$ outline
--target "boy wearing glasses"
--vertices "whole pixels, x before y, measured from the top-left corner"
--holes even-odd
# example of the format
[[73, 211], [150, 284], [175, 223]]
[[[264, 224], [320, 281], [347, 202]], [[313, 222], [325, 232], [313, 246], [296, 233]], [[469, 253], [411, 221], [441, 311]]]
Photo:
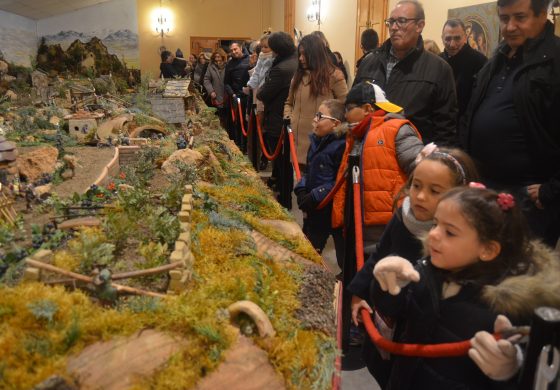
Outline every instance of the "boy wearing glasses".
[[310, 146], [308, 150], [306, 161], [307, 167], [307, 173], [294, 188], [298, 205], [304, 214], [304, 222], [302, 230], [317, 251], [321, 253], [326, 244], [328, 238], [331, 234], [334, 241], [337, 261], [340, 266], [343, 258], [343, 245], [342, 228], [331, 229], [331, 223], [332, 201], [320, 210], [316, 208], [327, 196], [334, 186], [338, 169], [344, 152], [346, 141], [345, 142], [346, 126], [344, 122], [344, 104], [336, 99], [328, 99], [321, 103], [312, 123], [313, 132], [310, 136]]
[[453, 74], [451, 68], [444, 60], [425, 51], [421, 34], [425, 25], [425, 14], [421, 4], [411, 0], [400, 0], [385, 21], [390, 37], [372, 56], [368, 56], [359, 67], [354, 85], [366, 80], [372, 81], [385, 91], [389, 100], [405, 108], [405, 117], [416, 125], [425, 144], [434, 141], [439, 145], [452, 145], [457, 143], [456, 136], [457, 104]]

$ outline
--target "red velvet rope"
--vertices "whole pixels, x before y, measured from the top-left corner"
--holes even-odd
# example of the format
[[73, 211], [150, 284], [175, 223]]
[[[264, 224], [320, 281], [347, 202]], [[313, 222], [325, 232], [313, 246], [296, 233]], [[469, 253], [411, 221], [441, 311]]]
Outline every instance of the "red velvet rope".
[[[363, 323], [368, 334], [371, 339], [377, 346], [390, 353], [396, 355], [433, 358], [466, 356], [471, 346], [471, 342], [468, 340], [457, 342], [426, 345], [420, 344], [410, 344], [398, 343], [385, 339], [378, 331], [371, 318], [371, 316], [367, 309], [361, 309]], [[356, 239], [356, 259], [358, 272], [364, 266], [361, 206], [361, 194], [358, 168], [354, 168], [353, 176], [354, 210], [355, 233]], [[500, 338], [500, 334], [493, 334], [496, 339]]]
[[239, 116], [239, 118], [241, 126], [241, 130], [244, 137], [247, 137], [247, 132], [245, 129], [244, 121], [243, 117], [242, 108], [240, 100], [240, 98], [237, 98], [237, 104]]
[[341, 187], [346, 179], [346, 175], [342, 175], [339, 179], [335, 184], [335, 185], [331, 190], [327, 196], [322, 200], [316, 208], [316, 210], [319, 210], [323, 208], [330, 203], [332, 199]]
[[288, 126], [287, 128], [289, 137], [290, 147], [292, 162], [296, 176], [296, 181], [300, 182], [301, 178], [301, 174], [297, 157], [297, 153], [296, 151], [293, 133], [292, 129]]
[[230, 102], [230, 110], [233, 124], [234, 123], [236, 122], [235, 112], [233, 108], [233, 99], [231, 99]]
[[285, 130], [283, 126], [278, 143], [274, 152], [272, 155], [267, 151], [263, 136], [261, 124], [258, 116], [256, 116], [257, 130], [261, 146], [261, 149], [263, 154], [267, 160], [272, 161], [276, 159], [280, 154], [281, 149], [283, 142], [284, 130]]

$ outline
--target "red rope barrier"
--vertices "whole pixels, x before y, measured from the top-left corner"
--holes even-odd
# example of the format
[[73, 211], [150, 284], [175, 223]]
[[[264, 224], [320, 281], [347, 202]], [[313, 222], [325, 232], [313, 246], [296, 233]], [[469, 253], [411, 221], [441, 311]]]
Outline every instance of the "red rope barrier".
[[235, 125], [236, 121], [235, 112], [233, 108], [233, 99], [231, 99], [230, 102], [230, 108], [232, 120], [232, 121]]
[[[410, 344], [398, 343], [385, 339], [379, 332], [373, 322], [370, 313], [365, 309], [361, 310], [363, 323], [368, 334], [372, 341], [379, 347], [392, 354], [405, 356], [435, 358], [438, 357], [455, 357], [467, 355], [468, 351], [471, 347], [470, 340], [456, 342], [425, 345], [421, 344]], [[361, 210], [361, 195], [359, 175], [359, 167], [354, 167], [353, 173], [354, 216], [356, 243], [356, 257], [357, 269], [359, 270], [364, 266], [362, 221]], [[500, 339], [500, 334], [494, 334], [495, 339]]]
[[242, 111], [242, 107], [241, 103], [240, 98], [237, 98], [237, 104], [239, 116], [239, 118], [241, 126], [241, 130], [244, 137], [247, 137], [247, 132], [245, 129], [244, 120]]
[[281, 149], [283, 142], [284, 130], [284, 126], [281, 132], [280, 137], [275, 150], [273, 154], [271, 155], [266, 148], [262, 131], [262, 129], [258, 115], [256, 117], [257, 126], [257, 130], [261, 146], [261, 149], [263, 154], [267, 160], [272, 161], [276, 159], [280, 154]]
[[316, 210], [320, 210], [330, 203], [331, 202], [335, 195], [342, 186], [344, 183], [346, 179], [346, 173], [339, 178], [339, 179], [329, 193], [319, 204], [316, 208]]
[[297, 153], [296, 151], [294, 139], [293, 132], [290, 126], [287, 126], [288, 133], [289, 137], [290, 147], [290, 151], [292, 159], [292, 162], [296, 176], [296, 180], [299, 181], [301, 180], [301, 174], [297, 157]]

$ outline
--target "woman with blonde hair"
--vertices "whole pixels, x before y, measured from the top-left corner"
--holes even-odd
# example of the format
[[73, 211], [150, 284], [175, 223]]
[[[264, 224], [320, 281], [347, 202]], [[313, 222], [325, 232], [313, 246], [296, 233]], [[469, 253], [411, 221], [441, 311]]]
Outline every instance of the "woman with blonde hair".
[[204, 75], [203, 84], [205, 90], [209, 97], [210, 105], [218, 109], [217, 113], [223, 125], [224, 115], [224, 74], [227, 57], [227, 55], [223, 49], [220, 48], [212, 53], [210, 63]]

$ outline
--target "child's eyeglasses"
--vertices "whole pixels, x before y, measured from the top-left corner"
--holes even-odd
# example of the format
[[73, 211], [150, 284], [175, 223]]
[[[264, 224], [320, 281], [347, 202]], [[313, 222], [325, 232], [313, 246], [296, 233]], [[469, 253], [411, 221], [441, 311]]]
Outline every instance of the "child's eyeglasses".
[[315, 115], [315, 119], [316, 117], [317, 121], [321, 121], [323, 119], [329, 119], [335, 121], [339, 120], [335, 118], [324, 114], [320, 112], [318, 112]]

